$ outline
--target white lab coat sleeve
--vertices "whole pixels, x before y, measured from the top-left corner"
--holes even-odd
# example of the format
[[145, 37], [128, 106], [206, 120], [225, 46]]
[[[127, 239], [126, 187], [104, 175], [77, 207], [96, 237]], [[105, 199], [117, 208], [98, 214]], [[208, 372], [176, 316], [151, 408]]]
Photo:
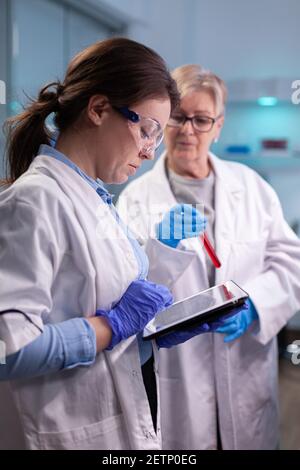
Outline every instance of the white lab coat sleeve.
[[284, 219], [280, 203], [276, 195], [270, 208], [270, 212], [273, 216], [266, 248], [264, 264], [265, 262], [265, 267], [261, 274], [245, 283], [243, 287], [249, 294], [259, 316], [259, 327], [252, 330], [256, 339], [261, 343], [265, 345], [284, 327], [287, 322], [300, 308], [300, 241], [288, 225]]
[[154, 282], [166, 285], [170, 290], [177, 281], [184, 273], [191, 263], [197, 256], [195, 252], [186, 250], [180, 249], [180, 244], [178, 249], [171, 248], [154, 238], [149, 238], [144, 245], [146, 253], [149, 259], [149, 268], [148, 279]]
[[42, 211], [27, 202], [16, 199], [0, 204], [0, 280], [0, 339], [7, 355], [14, 353], [35, 339], [43, 330], [42, 315], [50, 313], [52, 307], [51, 289], [56, 267], [59, 262], [60, 251], [56, 242], [53, 227], [49, 220], [45, 217]]

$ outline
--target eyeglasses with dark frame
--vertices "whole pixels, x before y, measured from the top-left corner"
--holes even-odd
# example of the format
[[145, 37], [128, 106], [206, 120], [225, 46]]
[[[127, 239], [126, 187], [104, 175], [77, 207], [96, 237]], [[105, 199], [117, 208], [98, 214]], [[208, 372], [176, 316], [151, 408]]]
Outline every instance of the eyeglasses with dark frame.
[[139, 124], [140, 132], [140, 137], [142, 141], [146, 141], [154, 142], [153, 148], [157, 149], [161, 143], [163, 139], [163, 131], [158, 121], [152, 118], [142, 116], [134, 111], [125, 106], [123, 107], [117, 107], [113, 106], [113, 108], [129, 121], [131, 123], [135, 124]]
[[214, 118], [208, 116], [200, 115], [196, 115], [189, 117], [183, 114], [178, 113], [171, 116], [167, 124], [168, 127], [173, 127], [178, 128], [184, 126], [187, 121], [190, 121], [195, 131], [201, 133], [209, 132], [213, 127], [215, 123], [221, 116], [220, 115]]

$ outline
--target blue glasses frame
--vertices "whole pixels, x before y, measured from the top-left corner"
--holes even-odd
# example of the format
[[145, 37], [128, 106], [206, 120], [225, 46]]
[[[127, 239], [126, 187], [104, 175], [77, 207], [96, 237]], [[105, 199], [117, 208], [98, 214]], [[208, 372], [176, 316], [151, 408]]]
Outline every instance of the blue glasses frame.
[[131, 110], [127, 107], [112, 107], [121, 114], [122, 114], [122, 116], [134, 123], [136, 123], [140, 121], [140, 117], [139, 114], [138, 114], [132, 110]]

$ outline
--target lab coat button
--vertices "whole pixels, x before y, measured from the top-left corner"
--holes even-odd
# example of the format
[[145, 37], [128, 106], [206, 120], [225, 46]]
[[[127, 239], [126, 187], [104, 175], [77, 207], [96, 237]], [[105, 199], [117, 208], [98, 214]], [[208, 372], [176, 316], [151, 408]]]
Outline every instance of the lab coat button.
[[152, 438], [152, 436], [150, 432], [148, 430], [144, 429], [144, 435], [146, 439]]
[[134, 262], [136, 258], [135, 257], [132, 253], [128, 252], [127, 254], [126, 252], [126, 257], [128, 261], [133, 262]]

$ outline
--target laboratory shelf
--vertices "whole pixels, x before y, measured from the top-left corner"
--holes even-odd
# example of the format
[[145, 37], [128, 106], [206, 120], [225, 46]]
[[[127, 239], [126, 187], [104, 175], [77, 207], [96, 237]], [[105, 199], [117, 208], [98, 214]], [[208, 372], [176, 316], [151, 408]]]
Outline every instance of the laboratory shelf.
[[276, 157], [258, 155], [254, 156], [236, 155], [222, 155], [221, 158], [227, 161], [232, 161], [244, 164], [258, 171], [268, 172], [276, 170], [280, 170], [295, 171], [300, 170], [300, 158], [295, 157], [281, 156]]

